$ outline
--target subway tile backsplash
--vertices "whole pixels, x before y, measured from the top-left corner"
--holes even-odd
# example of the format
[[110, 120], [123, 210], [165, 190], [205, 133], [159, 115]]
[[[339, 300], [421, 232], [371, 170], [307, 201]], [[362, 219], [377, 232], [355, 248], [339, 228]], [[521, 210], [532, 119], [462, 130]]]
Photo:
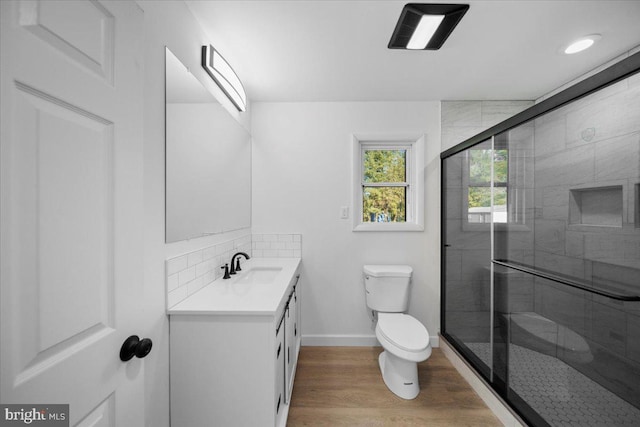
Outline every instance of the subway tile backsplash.
[[229, 262], [232, 255], [239, 251], [245, 252], [255, 258], [278, 257], [301, 257], [302, 239], [300, 234], [248, 234], [239, 238], [178, 256], [166, 261], [166, 278], [167, 308], [170, 308], [223, 275], [222, 265]]
[[167, 308], [171, 307], [196, 292], [222, 275], [223, 271], [220, 267], [228, 262], [233, 253], [241, 251], [251, 254], [252, 236], [248, 234], [239, 238], [178, 256], [166, 261]]
[[260, 258], [263, 257], [276, 257], [280, 258], [285, 257], [301, 257], [301, 234], [253, 234], [252, 248], [253, 256]]

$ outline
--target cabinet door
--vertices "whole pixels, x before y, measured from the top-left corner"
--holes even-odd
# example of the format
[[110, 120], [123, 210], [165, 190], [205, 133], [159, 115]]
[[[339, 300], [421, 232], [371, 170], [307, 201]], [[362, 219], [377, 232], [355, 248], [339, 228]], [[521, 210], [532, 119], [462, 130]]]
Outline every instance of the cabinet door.
[[[276, 419], [277, 420], [282, 416], [285, 402], [285, 361], [286, 355], [285, 332], [285, 322], [286, 314], [281, 320], [276, 332], [276, 342], [275, 347], [276, 353], [275, 357], [276, 363], [276, 376], [275, 380], [276, 384], [275, 401], [274, 400]], [[280, 425], [280, 423], [276, 421], [276, 425]]]
[[287, 403], [289, 403], [293, 386], [296, 363], [297, 363], [297, 348], [295, 335], [297, 334], [297, 305], [295, 296], [295, 292], [293, 292], [289, 301], [286, 317], [286, 345], [287, 349], [286, 362], [286, 389]]
[[298, 276], [297, 284], [294, 288], [294, 295], [296, 307], [296, 312], [294, 328], [294, 336], [296, 352], [296, 365], [298, 355], [301, 345], [301, 309], [302, 305], [301, 294], [301, 283], [300, 276]]
[[285, 312], [285, 346], [286, 350], [285, 357], [285, 382], [286, 390], [285, 388], [286, 403], [289, 403], [290, 399], [290, 392], [292, 384], [291, 382], [292, 378], [292, 368], [293, 366], [291, 358], [293, 350], [293, 328], [292, 307], [291, 308], [292, 299], [290, 299]]

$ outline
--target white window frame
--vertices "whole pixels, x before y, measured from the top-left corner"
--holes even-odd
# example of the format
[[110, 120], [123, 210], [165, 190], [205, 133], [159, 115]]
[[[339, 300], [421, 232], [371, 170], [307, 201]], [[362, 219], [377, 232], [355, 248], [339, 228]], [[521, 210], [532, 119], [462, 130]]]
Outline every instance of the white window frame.
[[[353, 194], [352, 199], [353, 225], [353, 231], [424, 231], [424, 179], [425, 135], [354, 135], [352, 137], [353, 160], [352, 165], [353, 176], [352, 181]], [[406, 164], [407, 172], [406, 183], [407, 189], [406, 212], [406, 222], [363, 222], [363, 178], [363, 153], [365, 148], [372, 149], [407, 149], [407, 159]]]
[[[525, 204], [526, 200], [522, 200], [518, 201], [518, 196], [523, 197], [513, 188], [517, 186], [517, 179], [520, 175], [524, 180], [524, 158], [519, 156], [514, 158], [511, 154], [514, 149], [505, 148], [508, 152], [508, 174], [506, 183], [495, 184], [492, 178], [487, 187], [492, 189], [492, 200], [491, 204], [493, 207], [493, 188], [506, 188], [507, 192], [508, 207], [507, 214], [507, 222], [496, 222], [474, 223], [468, 221], [468, 192], [470, 187], [480, 187], [472, 184], [470, 178], [470, 154], [472, 149], [478, 149], [495, 150], [493, 140], [490, 148], [472, 148], [466, 151], [463, 162], [462, 181], [462, 210], [463, 214], [462, 229], [465, 231], [486, 231], [490, 229], [492, 223], [495, 231], [507, 231], [511, 232], [526, 231], [532, 231], [528, 225], [530, 218], [528, 218]], [[515, 198], [516, 202], [509, 201], [511, 197]], [[493, 216], [493, 211], [489, 214]], [[493, 169], [491, 175], [493, 176]]]

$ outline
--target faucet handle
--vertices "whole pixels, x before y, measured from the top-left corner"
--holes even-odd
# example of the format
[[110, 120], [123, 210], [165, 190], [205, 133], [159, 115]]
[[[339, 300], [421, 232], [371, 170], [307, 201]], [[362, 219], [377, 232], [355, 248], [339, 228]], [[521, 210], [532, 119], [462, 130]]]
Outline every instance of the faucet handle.
[[240, 260], [239, 256], [236, 260], [235, 270], [236, 272], [241, 271]]
[[229, 270], [229, 264], [227, 263], [219, 268], [224, 269], [224, 274], [223, 279], [227, 279], [231, 278]]

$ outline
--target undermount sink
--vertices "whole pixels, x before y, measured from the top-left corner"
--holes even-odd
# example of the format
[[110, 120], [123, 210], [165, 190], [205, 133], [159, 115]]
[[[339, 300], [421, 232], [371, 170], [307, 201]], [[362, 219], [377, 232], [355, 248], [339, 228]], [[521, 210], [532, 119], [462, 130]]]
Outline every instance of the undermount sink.
[[242, 269], [227, 279], [220, 277], [173, 306], [168, 311], [170, 315], [210, 315], [219, 316], [249, 315], [263, 316], [270, 315], [274, 316], [282, 312], [283, 299], [286, 293], [299, 273], [301, 258], [253, 258], [241, 264]]
[[282, 269], [281, 267], [253, 267], [248, 270], [240, 273], [234, 283], [241, 284], [268, 284], [273, 282]]

